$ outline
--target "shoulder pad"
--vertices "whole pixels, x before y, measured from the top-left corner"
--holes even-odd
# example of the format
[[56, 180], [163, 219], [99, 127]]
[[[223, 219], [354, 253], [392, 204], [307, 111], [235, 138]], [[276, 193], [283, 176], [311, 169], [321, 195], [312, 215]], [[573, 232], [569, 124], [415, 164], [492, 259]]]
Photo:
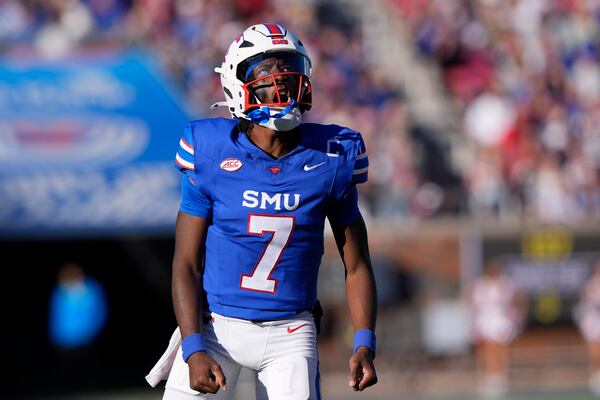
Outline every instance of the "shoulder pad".
[[238, 121], [233, 119], [219, 118], [211, 118], [192, 121], [190, 125], [194, 143], [194, 148], [197, 149], [202, 156], [212, 159], [216, 159], [226, 143], [230, 141], [232, 133], [238, 125]]
[[325, 152], [330, 157], [342, 157], [341, 163], [352, 165], [352, 183], [361, 183], [366, 182], [368, 174], [368, 160], [365, 143], [360, 133], [349, 128], [337, 125], [303, 124], [302, 129], [303, 134], [307, 135], [307, 144], [313, 148]]
[[186, 128], [180, 141], [175, 160], [177, 169], [184, 173], [195, 170], [195, 161], [199, 156], [214, 159], [217, 157], [218, 152], [223, 146], [224, 142], [230, 139], [232, 132], [238, 124], [237, 120], [222, 118], [214, 118], [210, 119], [203, 119], [192, 121]]

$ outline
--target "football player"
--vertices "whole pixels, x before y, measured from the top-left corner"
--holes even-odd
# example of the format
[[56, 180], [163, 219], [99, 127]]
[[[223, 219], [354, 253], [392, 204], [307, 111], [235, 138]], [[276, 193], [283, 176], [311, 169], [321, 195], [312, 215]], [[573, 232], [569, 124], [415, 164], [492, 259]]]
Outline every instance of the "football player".
[[228, 107], [233, 119], [206, 119], [193, 121], [184, 132], [176, 158], [177, 167], [183, 172], [181, 205], [177, 219], [172, 285], [173, 303], [178, 325], [167, 351], [148, 377], [152, 385], [168, 375], [164, 399], [226, 398], [243, 367], [257, 371], [257, 399], [319, 399], [320, 395], [315, 323], [312, 312], [317, 300], [317, 280], [323, 249], [325, 218], [329, 220], [345, 268], [348, 306], [355, 332], [354, 349], [349, 361], [349, 387], [358, 392], [378, 382], [373, 362], [375, 355], [376, 290], [369, 257], [366, 228], [358, 207], [356, 184], [367, 181], [368, 159], [364, 143], [359, 133], [341, 126], [302, 123], [302, 114], [311, 108], [311, 60], [302, 42], [291, 32], [278, 24], [259, 24], [246, 29], [229, 47], [222, 65], [218, 69], [226, 101], [215, 105]]

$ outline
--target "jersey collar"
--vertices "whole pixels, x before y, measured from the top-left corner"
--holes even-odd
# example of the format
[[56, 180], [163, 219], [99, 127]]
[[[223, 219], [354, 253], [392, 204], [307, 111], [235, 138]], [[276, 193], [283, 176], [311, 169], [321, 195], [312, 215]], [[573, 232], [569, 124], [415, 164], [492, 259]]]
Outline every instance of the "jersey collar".
[[276, 162], [288, 159], [291, 156], [301, 151], [305, 148], [305, 135], [300, 128], [301, 133], [301, 137], [300, 142], [293, 150], [281, 157], [277, 159], [275, 159], [270, 155], [261, 149], [257, 146], [250, 140], [245, 132], [239, 132], [239, 142], [244, 149], [250, 154], [252, 158], [266, 160], [272, 162]]

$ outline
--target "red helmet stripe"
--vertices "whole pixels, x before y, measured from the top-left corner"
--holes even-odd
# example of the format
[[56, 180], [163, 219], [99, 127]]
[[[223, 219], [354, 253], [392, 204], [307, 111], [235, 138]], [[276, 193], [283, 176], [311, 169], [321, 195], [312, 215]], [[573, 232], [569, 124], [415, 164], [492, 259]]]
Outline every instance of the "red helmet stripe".
[[284, 33], [281, 29], [279, 25], [275, 24], [266, 23], [262, 24], [268, 29], [271, 35], [283, 35]]

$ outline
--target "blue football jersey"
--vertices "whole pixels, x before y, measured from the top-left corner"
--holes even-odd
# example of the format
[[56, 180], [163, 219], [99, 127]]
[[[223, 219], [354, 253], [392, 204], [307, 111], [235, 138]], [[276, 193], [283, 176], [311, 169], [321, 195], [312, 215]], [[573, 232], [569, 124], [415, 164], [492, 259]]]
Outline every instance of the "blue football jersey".
[[360, 217], [355, 184], [367, 181], [368, 160], [364, 143], [359, 133], [337, 125], [300, 124], [301, 141], [298, 147], [279, 159], [274, 159], [251, 142], [245, 133], [237, 131], [237, 121], [230, 119], [206, 119], [192, 122], [184, 132], [176, 157], [176, 165], [183, 173], [181, 211], [192, 215], [212, 219], [207, 234], [203, 283], [209, 310], [225, 316], [254, 320], [272, 320], [286, 318], [311, 309], [316, 300], [318, 271], [323, 253], [324, 225], [326, 216], [335, 225], [345, 225]]

